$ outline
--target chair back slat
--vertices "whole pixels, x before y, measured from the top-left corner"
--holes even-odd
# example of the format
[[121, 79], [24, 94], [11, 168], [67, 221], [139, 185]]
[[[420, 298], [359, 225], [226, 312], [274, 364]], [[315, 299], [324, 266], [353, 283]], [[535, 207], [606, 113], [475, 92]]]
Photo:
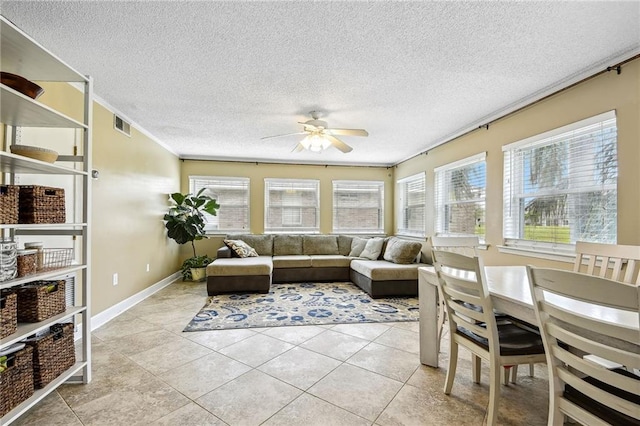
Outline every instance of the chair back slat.
[[[573, 270], [575, 272], [584, 272], [589, 275], [593, 275], [618, 281], [640, 285], [640, 271], [637, 270], [638, 261], [640, 260], [640, 246], [609, 244], [591, 243], [578, 241], [576, 244], [576, 258]], [[586, 268], [584, 265], [586, 261]]]
[[476, 255], [476, 249], [480, 243], [478, 237], [462, 236], [431, 236], [431, 245], [434, 250], [446, 251], [472, 256]]
[[[625, 392], [637, 395], [640, 388], [640, 378], [629, 377], [616, 370], [606, 368], [590, 359], [598, 358], [620, 364], [628, 371], [640, 370], [640, 327], [638, 323], [640, 308], [640, 287], [611, 279], [569, 271], [530, 267], [527, 268], [534, 306], [546, 352], [551, 397], [549, 424], [561, 424], [562, 414], [567, 415], [576, 420], [594, 424], [593, 416], [603, 415], [593, 411], [592, 404], [579, 405], [574, 398], [570, 402], [565, 396], [565, 385], [571, 385], [573, 394], [579, 392], [613, 410], [640, 421], [640, 404], [635, 400], [623, 397]], [[618, 262], [606, 260], [606, 264], [615, 266]], [[588, 263], [593, 263], [595, 256], [591, 255]], [[598, 380], [609, 387], [597, 385]], [[599, 253], [602, 259], [607, 257]]]

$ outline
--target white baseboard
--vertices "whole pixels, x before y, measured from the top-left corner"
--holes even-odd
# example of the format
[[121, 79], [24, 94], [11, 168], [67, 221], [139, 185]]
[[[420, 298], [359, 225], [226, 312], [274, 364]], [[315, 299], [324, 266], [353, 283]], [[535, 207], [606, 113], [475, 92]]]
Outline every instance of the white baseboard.
[[[172, 283], [181, 277], [181, 272], [179, 271], [128, 298], [97, 314], [91, 318], [91, 330], [92, 332], [116, 317], [134, 306]], [[78, 324], [74, 336], [75, 340], [81, 339], [82, 335], [83, 324]]]

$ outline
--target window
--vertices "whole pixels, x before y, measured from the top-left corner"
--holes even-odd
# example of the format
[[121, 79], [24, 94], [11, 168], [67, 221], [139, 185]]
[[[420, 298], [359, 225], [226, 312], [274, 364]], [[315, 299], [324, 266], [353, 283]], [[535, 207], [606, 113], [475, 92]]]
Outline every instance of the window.
[[384, 182], [380, 181], [333, 181], [333, 233], [351, 233], [384, 234]]
[[437, 235], [456, 236], [477, 236], [484, 242], [485, 227], [486, 155], [482, 153], [477, 155], [439, 167], [435, 169], [435, 204], [436, 216], [435, 231]]
[[421, 173], [399, 180], [397, 183], [398, 198], [399, 202], [397, 226], [397, 230], [396, 234], [408, 236], [425, 237], [425, 174]]
[[319, 233], [319, 180], [271, 179], [265, 179], [265, 232], [278, 233]]
[[249, 218], [249, 179], [240, 177], [189, 176], [190, 188], [190, 192], [195, 194], [202, 188], [207, 188], [203, 194], [214, 198], [220, 206], [216, 216], [211, 215], [204, 213], [206, 221], [205, 230], [209, 233], [227, 233], [231, 231], [248, 231], [250, 227]]
[[611, 111], [504, 147], [504, 234], [506, 245], [538, 248], [542, 251], [574, 251], [572, 246], [577, 241], [615, 243], [617, 238], [617, 134], [615, 113]]

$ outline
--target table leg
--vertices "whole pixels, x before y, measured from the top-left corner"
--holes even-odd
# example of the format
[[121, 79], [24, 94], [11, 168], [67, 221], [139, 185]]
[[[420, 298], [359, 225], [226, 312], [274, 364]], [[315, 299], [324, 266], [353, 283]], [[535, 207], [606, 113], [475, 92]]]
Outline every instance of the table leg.
[[419, 323], [420, 355], [420, 363], [433, 367], [438, 367], [438, 351], [439, 353], [437, 310], [437, 287], [425, 281], [421, 276], [419, 282], [419, 310], [420, 314]]

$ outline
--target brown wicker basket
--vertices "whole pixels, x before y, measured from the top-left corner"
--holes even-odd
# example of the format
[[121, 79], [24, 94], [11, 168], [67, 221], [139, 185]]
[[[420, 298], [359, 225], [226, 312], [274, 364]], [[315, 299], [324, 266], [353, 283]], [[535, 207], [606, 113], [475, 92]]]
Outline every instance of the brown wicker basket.
[[65, 287], [67, 283], [63, 280], [56, 281], [37, 281], [26, 284], [16, 289], [17, 297], [17, 318], [18, 322], [39, 322], [66, 311]]
[[33, 355], [33, 348], [27, 345], [21, 350], [9, 356], [7, 363], [7, 369], [0, 373], [0, 416], [4, 416], [8, 412], [16, 406], [31, 396], [34, 392]]
[[17, 328], [17, 295], [14, 293], [7, 293], [2, 294], [0, 298], [0, 339], [8, 336], [16, 332]]
[[19, 250], [17, 253], [17, 277], [23, 277], [29, 275], [35, 274], [37, 271], [37, 250]]
[[75, 364], [74, 331], [74, 325], [70, 323], [52, 325], [48, 334], [31, 341], [27, 340], [26, 343], [34, 348], [33, 361], [33, 367], [34, 385], [36, 389], [42, 388], [48, 384], [66, 370]]
[[5, 224], [14, 224], [18, 223], [19, 211], [19, 187], [14, 185], [0, 185], [0, 223]]
[[58, 188], [39, 186], [20, 186], [19, 197], [19, 215], [18, 222], [24, 224], [63, 223], [66, 221], [65, 210], [65, 194], [64, 189]]

